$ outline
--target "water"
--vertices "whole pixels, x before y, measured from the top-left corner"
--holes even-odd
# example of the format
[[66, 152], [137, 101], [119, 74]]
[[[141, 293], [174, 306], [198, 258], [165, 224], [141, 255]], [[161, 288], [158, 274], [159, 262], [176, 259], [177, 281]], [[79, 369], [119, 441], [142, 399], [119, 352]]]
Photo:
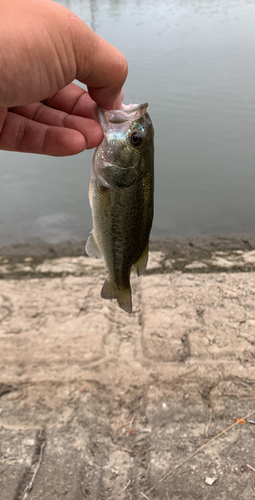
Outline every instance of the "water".
[[[255, 3], [247, 0], [144, 0], [61, 0], [62, 4], [70, 8], [99, 34], [117, 47], [126, 55], [129, 65], [129, 76], [124, 88], [125, 103], [149, 101], [149, 112], [154, 123], [156, 152], [155, 161], [156, 186], [155, 197], [155, 214], [152, 235], [157, 237], [198, 235], [198, 234], [254, 232], [255, 196], [255, 89], [254, 84], [255, 32], [254, 27]], [[69, 239], [86, 239], [92, 226], [90, 210], [87, 198], [92, 152], [85, 152], [74, 157], [56, 158], [5, 152], [0, 152], [0, 245], [40, 238], [46, 241], [57, 242]]]

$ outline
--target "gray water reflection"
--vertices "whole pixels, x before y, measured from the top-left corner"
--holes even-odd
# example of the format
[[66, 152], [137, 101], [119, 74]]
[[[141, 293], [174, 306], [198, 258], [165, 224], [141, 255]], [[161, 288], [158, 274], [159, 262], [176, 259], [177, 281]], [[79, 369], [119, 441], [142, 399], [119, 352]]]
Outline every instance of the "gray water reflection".
[[[124, 52], [129, 62], [129, 77], [124, 89], [126, 103], [148, 101], [150, 114], [154, 123], [156, 148], [155, 169], [156, 177], [154, 236], [247, 232], [254, 233], [255, 191], [255, 146], [253, 137], [255, 128], [255, 95], [254, 84], [255, 32], [254, 27], [255, 5], [251, 0], [161, 0], [157, 2], [149, 0], [62, 0], [62, 4], [72, 9], [99, 34]], [[72, 158], [46, 158], [29, 155], [0, 152], [0, 245], [36, 237], [51, 241], [86, 238], [91, 228], [91, 218], [87, 195], [90, 173], [91, 153], [87, 152]]]

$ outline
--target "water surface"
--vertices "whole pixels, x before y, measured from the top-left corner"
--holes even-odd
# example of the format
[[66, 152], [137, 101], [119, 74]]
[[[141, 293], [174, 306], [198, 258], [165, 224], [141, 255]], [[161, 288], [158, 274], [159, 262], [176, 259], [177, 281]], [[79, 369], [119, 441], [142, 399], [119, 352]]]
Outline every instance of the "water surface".
[[[217, 233], [254, 233], [255, 195], [255, 85], [255, 32], [254, 27], [255, 3], [247, 0], [124, 0], [64, 0], [59, 2], [73, 10], [99, 34], [120, 49], [129, 61], [129, 76], [124, 88], [125, 103], [148, 101], [150, 114], [154, 124], [156, 153], [155, 160], [156, 189], [155, 194], [155, 214], [152, 235], [157, 237], [198, 235]], [[0, 152], [0, 245], [40, 238], [46, 241], [57, 242], [69, 239], [86, 239], [91, 229], [91, 215], [87, 198], [92, 152], [85, 152], [74, 157], [56, 158], [5, 152]]]

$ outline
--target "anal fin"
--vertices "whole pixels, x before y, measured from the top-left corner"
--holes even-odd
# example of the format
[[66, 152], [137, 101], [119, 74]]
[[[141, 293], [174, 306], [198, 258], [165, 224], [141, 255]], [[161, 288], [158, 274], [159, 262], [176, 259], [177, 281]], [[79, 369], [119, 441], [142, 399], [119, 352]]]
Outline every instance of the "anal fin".
[[146, 269], [148, 260], [148, 244], [147, 244], [144, 249], [141, 255], [138, 260], [134, 265], [135, 268], [138, 276], [142, 275]]

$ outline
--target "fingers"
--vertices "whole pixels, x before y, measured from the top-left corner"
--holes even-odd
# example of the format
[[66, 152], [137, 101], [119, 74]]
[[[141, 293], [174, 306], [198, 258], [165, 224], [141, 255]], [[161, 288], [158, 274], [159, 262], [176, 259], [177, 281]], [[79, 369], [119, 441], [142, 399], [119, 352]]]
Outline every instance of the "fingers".
[[47, 99], [43, 101], [46, 105], [69, 114], [73, 114], [84, 117], [92, 119], [98, 121], [97, 109], [97, 105], [91, 98], [87, 92], [80, 87], [72, 83], [64, 88], [58, 92], [54, 96]]
[[40, 102], [12, 108], [5, 117], [4, 124], [0, 138], [0, 149], [62, 156], [76, 154], [84, 150], [85, 148], [90, 149], [99, 145], [104, 137], [100, 126], [98, 122], [97, 109], [97, 105], [85, 91], [76, 85], [70, 84], [51, 98], [44, 101], [47, 105]]
[[[14, 113], [39, 123], [52, 126], [71, 128], [78, 131], [85, 137], [87, 150], [93, 148], [99, 145], [103, 138], [103, 133], [98, 122], [97, 107], [95, 102], [91, 100], [90, 96], [80, 88], [74, 85], [70, 85], [71, 89], [71, 95], [69, 95], [68, 88], [64, 89], [58, 93], [51, 99], [47, 100], [51, 104], [61, 109], [56, 109], [45, 105], [39, 102], [24, 106], [15, 107], [10, 110]], [[76, 91], [77, 88], [83, 92]], [[65, 108], [66, 112], [61, 110]], [[67, 114], [70, 112], [76, 114]]]
[[[79, 153], [86, 147], [89, 149], [98, 146], [104, 137], [97, 116], [96, 103], [107, 109], [115, 109], [120, 107], [123, 98], [122, 87], [127, 75], [127, 63], [123, 54], [96, 34], [80, 19], [68, 9], [52, 1], [26, 0], [26, 10], [23, 0], [13, 0], [11, 8], [9, 0], [0, 0], [1, 7], [0, 26], [1, 37], [0, 64], [0, 149], [61, 156]], [[87, 85], [88, 93], [71, 83], [75, 78]], [[38, 102], [44, 100], [46, 107]], [[13, 107], [7, 112], [7, 107]]]
[[[87, 147], [88, 149], [93, 148], [101, 143], [103, 137], [101, 128], [99, 124], [93, 120], [79, 117], [66, 115], [64, 119], [64, 126], [58, 126], [37, 122], [13, 112], [8, 112], [2, 119], [2, 127], [0, 121], [0, 149], [12, 151], [26, 152], [56, 156], [67, 156], [79, 153]], [[54, 122], [48, 114], [48, 121], [52, 123]]]
[[[83, 118], [85, 123], [86, 119], [98, 121], [97, 106], [87, 93], [83, 92], [79, 97], [70, 95], [68, 89], [72, 85], [70, 85], [55, 95], [55, 96], [44, 101], [45, 104], [40, 102], [34, 103], [24, 106], [17, 106], [9, 109], [15, 113], [26, 117], [35, 121], [49, 125], [64, 126], [68, 116], [71, 115]], [[83, 123], [82, 120], [77, 120], [77, 123]]]

